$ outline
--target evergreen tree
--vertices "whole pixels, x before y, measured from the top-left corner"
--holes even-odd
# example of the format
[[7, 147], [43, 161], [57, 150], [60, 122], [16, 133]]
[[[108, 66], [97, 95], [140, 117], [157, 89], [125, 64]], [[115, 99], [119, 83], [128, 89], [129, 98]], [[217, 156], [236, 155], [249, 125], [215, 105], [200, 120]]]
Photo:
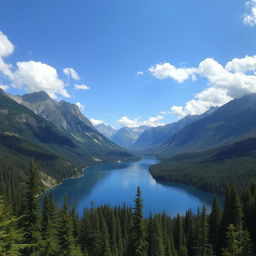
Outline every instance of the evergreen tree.
[[199, 216], [199, 220], [198, 239], [198, 246], [196, 249], [196, 255], [199, 256], [212, 256], [213, 254], [212, 246], [209, 242], [208, 234], [209, 230], [208, 225], [208, 220], [205, 207], [203, 207], [201, 212]]
[[143, 220], [143, 206], [140, 188], [138, 186], [137, 190], [135, 202], [135, 206], [132, 219], [132, 227], [131, 234], [129, 251], [131, 256], [146, 256], [147, 254], [147, 246], [145, 230]]
[[41, 237], [40, 234], [40, 226], [39, 203], [39, 173], [36, 168], [34, 161], [32, 161], [29, 167], [28, 179], [25, 188], [25, 194], [23, 212], [23, 217], [21, 221], [21, 226], [24, 232], [24, 243], [31, 244], [29, 248], [24, 249], [24, 256], [38, 256], [40, 253], [40, 245], [39, 245]]
[[214, 197], [212, 205], [212, 210], [209, 219], [209, 239], [212, 245], [213, 245], [213, 249], [215, 254], [218, 255], [220, 254], [220, 234], [221, 216], [221, 210], [220, 205], [216, 197]]
[[44, 198], [42, 213], [42, 251], [41, 255], [44, 256], [53, 256], [58, 255], [57, 250], [57, 246], [56, 231], [56, 212], [55, 205], [53, 200], [52, 195], [46, 195]]
[[18, 230], [16, 225], [17, 223], [17, 218], [11, 215], [11, 211], [9, 206], [7, 205], [3, 196], [1, 196], [0, 199], [0, 255], [6, 255], [17, 256], [21, 255], [20, 251], [27, 246], [23, 243], [22, 245], [23, 236], [24, 234], [19, 230]]
[[64, 201], [63, 209], [62, 211], [59, 219], [58, 236], [58, 243], [59, 247], [58, 252], [60, 256], [77, 256], [82, 255], [82, 254], [78, 247], [76, 247], [73, 235], [72, 230], [71, 218], [68, 210], [68, 206], [66, 197], [65, 196]]
[[242, 229], [242, 218], [243, 216], [240, 198], [237, 191], [234, 187], [230, 187], [228, 191], [225, 199], [225, 203], [222, 220], [221, 227], [221, 235], [220, 233], [221, 239], [221, 247], [224, 248], [227, 246], [227, 239], [228, 229], [231, 223], [233, 228], [234, 226], [238, 232]]
[[164, 256], [165, 254], [164, 241], [162, 231], [162, 227], [160, 222], [160, 218], [159, 216], [155, 216], [153, 220], [151, 215], [149, 218], [148, 225], [148, 254], [146, 255], [153, 256]]
[[185, 245], [185, 237], [183, 224], [181, 216], [178, 214], [175, 222], [174, 231], [174, 240], [175, 246], [177, 249], [178, 250], [183, 246]]

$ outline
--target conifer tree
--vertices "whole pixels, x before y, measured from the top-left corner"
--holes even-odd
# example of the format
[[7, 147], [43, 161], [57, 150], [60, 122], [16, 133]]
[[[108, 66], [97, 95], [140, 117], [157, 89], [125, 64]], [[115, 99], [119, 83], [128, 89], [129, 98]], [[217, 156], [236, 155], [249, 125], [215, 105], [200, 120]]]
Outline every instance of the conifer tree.
[[23, 236], [24, 235], [22, 231], [18, 230], [16, 225], [17, 223], [17, 218], [11, 215], [11, 213], [10, 206], [6, 204], [4, 196], [0, 196], [0, 255], [8, 255], [17, 256], [21, 255], [21, 249], [25, 248], [27, 246], [24, 244], [22, 244]]
[[174, 241], [176, 249], [178, 250], [183, 246], [185, 245], [185, 237], [183, 225], [182, 219], [180, 215], [178, 214], [175, 222], [174, 231]]
[[242, 218], [243, 216], [240, 198], [237, 191], [234, 187], [230, 187], [228, 191], [225, 199], [225, 203], [222, 220], [221, 227], [221, 238], [222, 244], [221, 242], [221, 247], [224, 248], [227, 246], [227, 239], [228, 229], [232, 223], [232, 227], [236, 228], [237, 231], [240, 231], [242, 228]]
[[46, 195], [44, 198], [42, 213], [42, 251], [41, 255], [44, 256], [53, 256], [58, 255], [57, 250], [56, 227], [56, 211], [52, 196], [53, 195]]
[[198, 236], [199, 242], [199, 246], [197, 249], [197, 255], [200, 256], [212, 256], [213, 254], [212, 246], [209, 242], [208, 234], [209, 232], [208, 224], [208, 220], [205, 207], [203, 207], [200, 215], [199, 224], [199, 232]]
[[59, 221], [58, 234], [58, 240], [59, 247], [58, 252], [60, 256], [77, 256], [82, 255], [82, 254], [78, 247], [76, 247], [73, 235], [72, 230], [71, 218], [69, 213], [67, 201], [66, 197], [65, 196], [64, 201], [63, 209], [60, 215]]
[[149, 218], [148, 225], [148, 254], [146, 255], [153, 256], [164, 256], [165, 254], [164, 246], [164, 242], [163, 238], [162, 229], [159, 216], [155, 216], [153, 220], [151, 215]]
[[135, 202], [135, 207], [133, 212], [132, 221], [132, 227], [130, 241], [129, 251], [131, 256], [146, 256], [147, 254], [147, 246], [145, 229], [143, 219], [143, 200], [142, 200], [140, 188], [138, 186], [137, 190]]
[[211, 213], [209, 217], [209, 239], [211, 243], [213, 246], [214, 253], [218, 255], [220, 254], [220, 234], [221, 216], [221, 210], [220, 205], [216, 197], [214, 197], [212, 205], [212, 209]]
[[21, 226], [24, 232], [24, 243], [31, 244], [29, 248], [24, 249], [24, 255], [29, 256], [36, 256], [40, 254], [40, 245], [39, 245], [41, 237], [40, 232], [40, 226], [39, 203], [39, 173], [35, 165], [34, 160], [30, 164], [29, 169], [28, 178], [25, 189], [25, 193], [23, 213], [23, 217], [21, 221]]

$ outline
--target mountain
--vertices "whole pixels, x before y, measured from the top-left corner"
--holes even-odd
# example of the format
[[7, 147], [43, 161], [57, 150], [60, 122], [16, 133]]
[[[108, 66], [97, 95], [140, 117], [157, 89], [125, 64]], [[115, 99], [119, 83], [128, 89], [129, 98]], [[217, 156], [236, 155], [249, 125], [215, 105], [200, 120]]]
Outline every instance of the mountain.
[[219, 108], [209, 115], [185, 127], [177, 133], [170, 137], [166, 143], [158, 148], [156, 152], [159, 158], [166, 158], [172, 155], [188, 151], [209, 149], [209, 148], [232, 143], [236, 141], [250, 137], [256, 134], [256, 119], [252, 117], [256, 116], [256, 94], [250, 94], [238, 99], [233, 100]]
[[136, 127], [132, 128], [128, 127], [123, 127], [116, 132], [110, 139], [117, 144], [122, 147], [129, 149], [133, 143], [137, 140], [141, 133], [142, 133], [150, 127], [144, 126], [139, 126], [141, 127]]
[[109, 138], [110, 138], [118, 131], [114, 129], [111, 126], [107, 125], [106, 126], [103, 122], [102, 124], [96, 125], [95, 128], [106, 137]]
[[[127, 151], [113, 143], [100, 133], [84, 115], [80, 111], [76, 105], [63, 101], [58, 102], [50, 98], [44, 91], [42, 91], [20, 96], [9, 96], [17, 102], [25, 106], [41, 117], [55, 125], [58, 129], [63, 134], [79, 149], [76, 153], [76, 161], [80, 158], [85, 160], [82, 163], [89, 158], [91, 162], [126, 160], [135, 159], [135, 157]], [[69, 157], [66, 153], [64, 157]]]
[[246, 187], [256, 176], [256, 137], [251, 137], [225, 146], [221, 146], [207, 150], [177, 154], [150, 168], [151, 173], [155, 179], [176, 182], [191, 185], [205, 191], [224, 194], [229, 185], [235, 185], [236, 187], [241, 189]]
[[130, 149], [134, 151], [135, 152], [144, 153], [152, 153], [159, 146], [163, 144], [173, 135], [178, 132], [186, 126], [194, 122], [211, 114], [217, 108], [212, 108], [209, 110], [201, 115], [189, 115], [180, 120], [176, 122], [161, 126], [150, 128], [144, 131], [138, 138], [131, 146]]

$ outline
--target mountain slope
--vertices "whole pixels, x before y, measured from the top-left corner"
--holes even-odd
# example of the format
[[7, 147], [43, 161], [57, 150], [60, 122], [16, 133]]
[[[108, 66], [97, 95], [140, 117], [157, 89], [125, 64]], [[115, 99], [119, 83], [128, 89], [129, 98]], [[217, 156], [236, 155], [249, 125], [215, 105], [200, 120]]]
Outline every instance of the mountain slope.
[[95, 128], [102, 134], [106, 137], [108, 138], [112, 138], [110, 137], [112, 136], [118, 131], [114, 129], [111, 126], [103, 124], [98, 124], [100, 125], [96, 125]]
[[130, 160], [135, 158], [132, 154], [110, 141], [99, 132], [95, 128], [89, 120], [81, 113], [76, 105], [63, 101], [57, 102], [49, 97], [44, 91], [13, 97], [16, 101], [30, 109], [38, 115], [55, 124], [57, 128], [77, 146], [80, 150], [79, 154], [83, 157], [84, 155], [90, 158], [90, 160], [94, 162], [105, 161]]
[[178, 132], [186, 126], [196, 121], [209, 115], [214, 111], [215, 111], [215, 108], [211, 108], [211, 109], [201, 115], [189, 115], [180, 120], [176, 122], [161, 126], [151, 128], [143, 132], [133, 144], [130, 148], [135, 152], [146, 153], [153, 153], [155, 149], [156, 148], [163, 144], [172, 136], [176, 133]]
[[128, 127], [123, 127], [116, 132], [110, 139], [117, 144], [125, 148], [129, 149], [133, 143], [137, 140], [141, 133], [142, 133], [149, 128], [146, 126], [141, 126], [139, 127], [132, 128]]
[[154, 178], [162, 180], [183, 183], [195, 186], [201, 190], [218, 193], [224, 193], [229, 185], [234, 185], [240, 188], [246, 187], [250, 182], [256, 178], [256, 138], [252, 137], [232, 144], [203, 151], [194, 152], [179, 154], [167, 159], [159, 164], [151, 167], [150, 171]]
[[236, 99], [228, 103], [216, 110], [210, 115], [191, 124], [185, 127], [180, 131], [174, 135], [162, 146], [157, 149], [157, 153], [160, 158], [164, 158], [179, 153], [196, 150], [201, 150], [221, 145], [227, 144], [253, 136], [256, 132], [256, 119], [251, 117], [256, 115], [256, 94], [251, 94], [238, 99]]

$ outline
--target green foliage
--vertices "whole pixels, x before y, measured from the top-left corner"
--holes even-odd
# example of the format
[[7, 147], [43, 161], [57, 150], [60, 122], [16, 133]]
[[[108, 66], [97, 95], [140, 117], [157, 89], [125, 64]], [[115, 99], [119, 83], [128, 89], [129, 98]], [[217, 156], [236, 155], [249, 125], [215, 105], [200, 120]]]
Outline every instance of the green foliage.
[[139, 187], [138, 187], [135, 201], [135, 205], [132, 220], [132, 226], [130, 242], [131, 246], [130, 250], [130, 254], [134, 256], [145, 256], [147, 252], [147, 246], [145, 229], [143, 219], [143, 201], [141, 197], [141, 192]]
[[256, 176], [256, 171], [255, 167], [256, 163], [256, 138], [253, 137], [230, 145], [219, 147], [205, 151], [190, 152], [176, 155], [170, 158], [165, 160], [161, 163], [151, 167], [150, 171], [154, 178], [161, 180], [176, 182], [191, 185], [205, 191], [216, 193], [224, 194], [229, 186], [233, 185], [240, 190], [245, 189]]
[[[211, 213], [208, 215], [205, 208], [199, 209], [197, 215], [188, 210], [185, 216], [170, 217], [164, 213], [151, 215], [147, 219], [143, 218], [143, 202], [140, 189], [138, 188], [135, 200], [135, 206], [133, 210], [126, 206], [112, 208], [106, 205], [96, 208], [92, 204], [91, 208], [84, 210], [84, 216], [79, 219], [74, 211], [69, 209], [66, 197], [62, 209], [56, 209], [52, 195], [45, 196], [41, 210], [38, 203], [39, 188], [38, 183], [38, 172], [33, 162], [29, 168], [25, 191], [23, 213], [20, 217], [16, 218], [11, 214], [10, 208], [4, 197], [0, 197], [0, 256], [112, 256], [222, 256], [255, 256], [254, 246], [256, 239], [254, 232], [254, 221], [252, 214], [255, 210], [256, 187], [254, 183], [240, 195], [233, 186], [227, 192], [224, 210], [220, 209], [218, 202], [214, 199]], [[243, 204], [241, 204], [241, 195], [243, 199]]]

